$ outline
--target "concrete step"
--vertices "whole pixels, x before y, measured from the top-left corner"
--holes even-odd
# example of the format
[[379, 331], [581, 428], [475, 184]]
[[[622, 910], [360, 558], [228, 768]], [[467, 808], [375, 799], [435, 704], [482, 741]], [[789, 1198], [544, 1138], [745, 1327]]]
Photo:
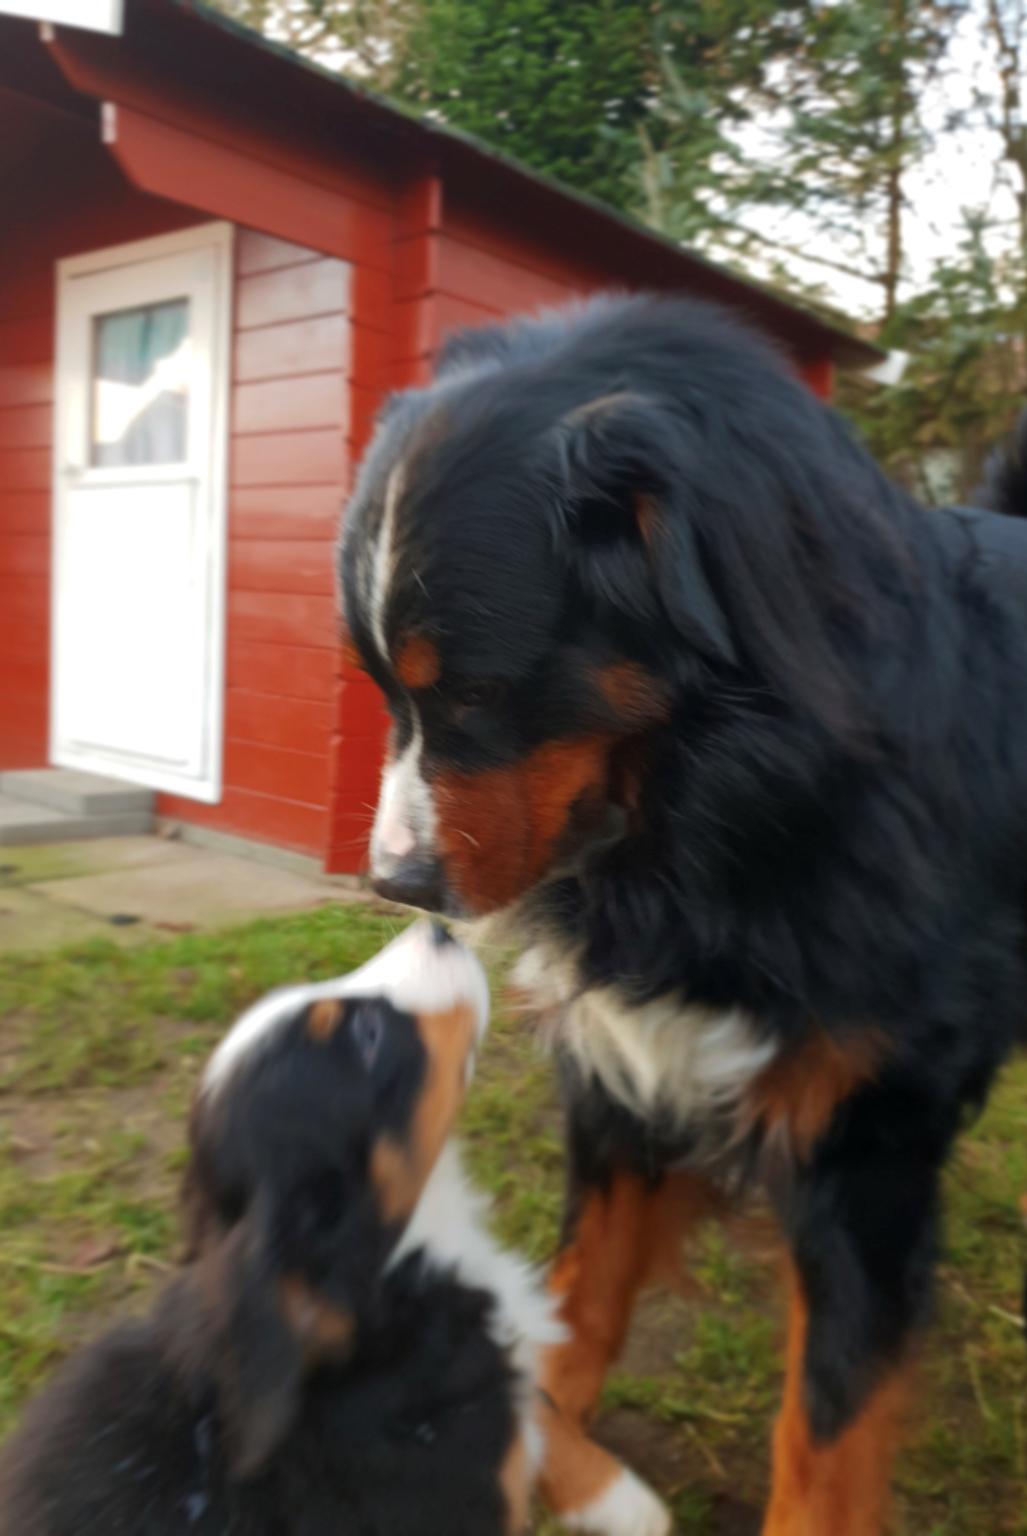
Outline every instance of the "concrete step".
[[153, 815], [154, 793], [148, 789], [105, 777], [73, 769], [47, 768], [48, 769], [10, 771], [0, 774], [0, 794], [13, 800], [44, 806], [73, 817], [109, 817], [113, 815]]
[[152, 811], [131, 810], [102, 813], [74, 814], [0, 793], [0, 847], [121, 836], [139, 835], [151, 832], [153, 828]]

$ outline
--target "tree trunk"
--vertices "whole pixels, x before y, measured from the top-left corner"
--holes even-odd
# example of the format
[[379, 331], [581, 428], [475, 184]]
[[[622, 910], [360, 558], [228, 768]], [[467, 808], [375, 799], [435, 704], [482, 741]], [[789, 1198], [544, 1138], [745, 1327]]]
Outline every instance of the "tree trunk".
[[887, 235], [885, 267], [883, 277], [885, 298], [884, 317], [885, 323], [894, 316], [897, 305], [903, 255], [902, 197], [905, 154], [904, 141], [907, 106], [907, 89], [905, 55], [905, 39], [908, 28], [907, 0], [893, 0], [892, 10], [896, 41], [896, 59], [890, 127], [890, 163], [886, 186], [887, 208]]

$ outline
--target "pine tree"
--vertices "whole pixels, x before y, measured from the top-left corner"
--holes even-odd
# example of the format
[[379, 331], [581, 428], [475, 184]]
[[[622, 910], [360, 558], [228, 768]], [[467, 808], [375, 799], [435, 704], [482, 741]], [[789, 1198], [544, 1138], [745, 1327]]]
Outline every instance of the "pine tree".
[[680, 0], [664, 17], [663, 83], [653, 112], [664, 133], [660, 148], [647, 130], [640, 205], [644, 216], [678, 238], [697, 240], [715, 253], [761, 266], [773, 276], [785, 262], [795, 282], [796, 264], [857, 279], [878, 291], [877, 310], [883, 318], [895, 312], [904, 270], [907, 177], [932, 144], [917, 107], [926, 85], [944, 62], [951, 29], [964, 0], [837, 0], [833, 5], [773, 4], [766, 0]]
[[489, 142], [523, 162], [600, 198], [623, 204], [638, 153], [637, 126], [648, 115], [656, 63], [651, 7], [623, 0], [469, 0], [423, 0], [403, 42], [393, 87], [406, 102]]

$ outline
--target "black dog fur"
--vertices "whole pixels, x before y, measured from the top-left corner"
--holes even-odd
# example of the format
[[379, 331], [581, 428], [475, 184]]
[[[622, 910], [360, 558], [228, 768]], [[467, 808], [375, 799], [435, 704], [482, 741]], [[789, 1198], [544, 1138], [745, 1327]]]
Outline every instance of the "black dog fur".
[[[390, 871], [381, 886], [420, 904], [474, 917], [501, 907], [520, 940], [569, 957], [582, 991], [613, 987], [628, 1008], [671, 996], [718, 1010], [746, 1009], [762, 1036], [784, 1052], [815, 1025], [843, 1044], [870, 1032], [882, 1045], [876, 1074], [842, 1103], [818, 1143], [772, 1187], [809, 1306], [805, 1387], [812, 1434], [823, 1444], [841, 1435], [926, 1317], [939, 1234], [939, 1175], [958, 1133], [1027, 1027], [1027, 523], [1024, 446], [993, 469], [987, 495], [993, 510], [927, 510], [885, 477], [839, 416], [814, 397], [769, 344], [717, 308], [636, 296], [459, 337], [445, 350], [434, 386], [398, 397], [385, 412], [349, 511], [341, 565], [348, 629], [365, 667], [386, 692], [395, 722], [393, 760], [420, 743], [420, 772], [436, 809], [459, 803], [478, 860], [453, 838], [417, 848], [418, 865]], [[485, 818], [472, 822], [467, 788], [478, 774], [509, 781], [545, 746], [614, 730], [592, 683], [599, 669], [626, 661], [671, 701], [666, 717], [639, 727], [638, 787], [630, 809], [575, 802], [541, 869], [493, 899], [486, 878], [499, 848]], [[595, 1188], [618, 1166], [660, 1165], [660, 1127], [625, 1115], [579, 1080], [570, 1097], [578, 1181]], [[377, 631], [371, 621], [367, 564], [392, 486], [396, 568]], [[440, 660], [432, 685], [412, 691], [389, 661], [389, 648], [410, 634], [431, 636]], [[662, 1166], [688, 1153], [688, 1128], [664, 1145]], [[530, 836], [542, 823], [520, 828], [504, 817], [504, 836]]]

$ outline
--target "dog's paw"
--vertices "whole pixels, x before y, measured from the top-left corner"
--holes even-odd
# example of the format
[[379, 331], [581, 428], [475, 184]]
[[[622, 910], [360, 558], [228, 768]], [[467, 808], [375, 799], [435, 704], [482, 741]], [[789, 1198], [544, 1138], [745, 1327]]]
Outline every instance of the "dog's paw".
[[624, 1468], [602, 1494], [578, 1510], [562, 1512], [559, 1518], [568, 1531], [579, 1531], [591, 1536], [670, 1536], [673, 1526], [670, 1512], [659, 1497], [629, 1469]]

